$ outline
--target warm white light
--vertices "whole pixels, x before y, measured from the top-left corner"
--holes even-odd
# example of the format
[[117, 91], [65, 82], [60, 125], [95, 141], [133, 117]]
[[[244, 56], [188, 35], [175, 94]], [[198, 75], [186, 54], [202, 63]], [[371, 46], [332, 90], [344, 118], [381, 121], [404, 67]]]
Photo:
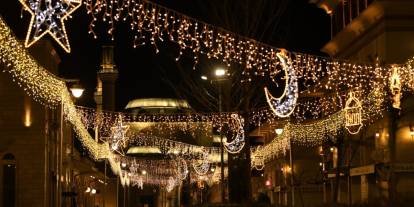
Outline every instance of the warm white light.
[[378, 133], [376, 133], [375, 136], [377, 138], [381, 135]]
[[122, 165], [121, 166], [124, 168], [128, 165], [124, 162], [120, 164]]
[[270, 180], [266, 180], [265, 185], [269, 187], [270, 185], [271, 187], [271, 181]]
[[147, 173], [144, 169], [142, 172], [143, 175], [146, 175]]
[[24, 126], [26, 127], [30, 127], [32, 123], [31, 108], [31, 104], [30, 99], [26, 96], [25, 95], [24, 104]]
[[323, 166], [323, 163], [321, 162], [320, 161], [319, 166]]
[[215, 168], [211, 168], [210, 172], [211, 170], [211, 172], [215, 172]]
[[283, 128], [277, 128], [276, 130], [275, 128], [275, 132], [277, 135], [281, 135], [283, 132]]
[[208, 80], [207, 76], [203, 76], [205, 75], [201, 76], [201, 79], [204, 80]]
[[217, 77], [221, 77], [225, 75], [226, 72], [225, 69], [221, 68], [219, 68], [215, 70], [215, 74]]
[[91, 191], [91, 188], [89, 187], [88, 186], [85, 192], [88, 193]]
[[70, 88], [72, 95], [76, 98], [80, 98], [82, 95], [84, 91], [84, 89], [82, 88]]
[[334, 150], [333, 146], [332, 148], [331, 146], [330, 151], [333, 152]]
[[96, 189], [92, 189], [91, 192], [91, 194], [96, 194]]

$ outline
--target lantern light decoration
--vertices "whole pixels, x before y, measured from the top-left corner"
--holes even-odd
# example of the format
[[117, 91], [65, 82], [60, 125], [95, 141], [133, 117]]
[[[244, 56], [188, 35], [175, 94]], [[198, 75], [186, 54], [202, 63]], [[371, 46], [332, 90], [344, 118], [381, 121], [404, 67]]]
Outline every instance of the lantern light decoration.
[[399, 67], [393, 64], [390, 79], [390, 89], [392, 97], [392, 104], [393, 108], [400, 109], [401, 99], [402, 94], [401, 85], [401, 79], [399, 71]]
[[363, 126], [362, 121], [362, 106], [360, 101], [355, 97], [355, 93], [350, 91], [348, 99], [346, 102], [345, 109], [345, 126], [349, 133], [352, 134], [357, 134]]
[[261, 146], [258, 146], [255, 151], [256, 153], [252, 152], [252, 158], [251, 163], [252, 161], [252, 167], [259, 171], [263, 170], [265, 166], [265, 161], [264, 157], [261, 153]]

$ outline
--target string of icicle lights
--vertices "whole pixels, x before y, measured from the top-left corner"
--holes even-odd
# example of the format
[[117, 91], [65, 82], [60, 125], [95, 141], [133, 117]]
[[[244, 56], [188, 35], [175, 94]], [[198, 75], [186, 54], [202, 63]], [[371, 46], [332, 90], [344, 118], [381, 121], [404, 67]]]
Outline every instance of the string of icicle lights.
[[[67, 121], [71, 123], [78, 138], [84, 147], [90, 154], [93, 159], [107, 158], [115, 174], [119, 174], [121, 171], [110, 155], [109, 147], [105, 144], [99, 144], [94, 141], [87, 130], [84, 126], [78, 113], [72, 101], [71, 96], [64, 82], [59, 79], [37, 63], [23, 46], [17, 39], [5, 22], [1, 16], [0, 18], [0, 60], [5, 66], [5, 72], [11, 74], [13, 81], [23, 88], [26, 94], [30, 96], [36, 101], [47, 107], [53, 108], [61, 105]], [[125, 181], [126, 180], [121, 177], [121, 181]]]
[[97, 159], [105, 155], [107, 151], [105, 147], [95, 142], [90, 136], [83, 124], [71, 99], [71, 95], [64, 82], [59, 79], [37, 63], [15, 36], [2, 18], [0, 16], [0, 60], [5, 66], [5, 72], [11, 74], [13, 81], [23, 88], [26, 94], [30, 96], [35, 100], [43, 105], [53, 108], [62, 105], [66, 119], [72, 124], [74, 129], [83, 145], [90, 153], [92, 158]]
[[258, 157], [262, 157], [265, 161], [270, 161], [276, 157], [285, 155], [287, 151], [291, 149], [291, 144], [295, 144], [310, 147], [319, 146], [329, 139], [332, 141], [335, 141], [338, 134], [343, 128], [345, 123], [343, 110], [322, 120], [319, 120], [313, 123], [305, 124], [296, 124], [288, 123], [284, 126], [282, 134], [276, 137], [269, 143], [253, 151], [252, 158]]
[[66, 120], [72, 124], [74, 130], [77, 134], [79, 139], [90, 154], [93, 159], [107, 159], [114, 173], [119, 175], [121, 181], [124, 185], [129, 184], [137, 185], [141, 186], [140, 182], [156, 185], [166, 186], [168, 182], [164, 177], [150, 177], [141, 180], [137, 174], [131, 174], [130, 176], [122, 169], [122, 165], [115, 155], [109, 149], [108, 143], [98, 144], [90, 135], [82, 121], [82, 117], [78, 112], [73, 103], [71, 97], [64, 82], [59, 79], [37, 63], [24, 47], [15, 37], [2, 18], [0, 16], [0, 60], [6, 67], [5, 72], [9, 73], [17, 84], [24, 89], [25, 93], [29, 95], [35, 100], [45, 106], [53, 108], [62, 105]]
[[[157, 44], [168, 39], [178, 45], [180, 49], [177, 59], [178, 60], [185, 50], [189, 50], [193, 52], [195, 66], [198, 62], [200, 53], [208, 56], [206, 57], [219, 59], [228, 64], [233, 63], [237, 63], [246, 66], [243, 74], [247, 76], [254, 75], [264, 76], [269, 70], [279, 70], [275, 67], [279, 61], [275, 54], [281, 50], [257, 41], [231, 32], [190, 17], [181, 13], [146, 0], [125, 0], [121, 2], [109, 0], [84, 0], [87, 12], [92, 18], [89, 28], [89, 33], [97, 38], [94, 28], [98, 20], [108, 25], [108, 34], [114, 38], [114, 32], [116, 28], [116, 24], [120, 22], [128, 22], [135, 37], [133, 43], [134, 48], [140, 45], [151, 44], [157, 54], [159, 51]], [[325, 58], [316, 56], [298, 53], [290, 53], [296, 56], [295, 63], [307, 67], [314, 66], [318, 67], [327, 62], [332, 62]], [[357, 67], [364, 65], [358, 64], [351, 64]]]

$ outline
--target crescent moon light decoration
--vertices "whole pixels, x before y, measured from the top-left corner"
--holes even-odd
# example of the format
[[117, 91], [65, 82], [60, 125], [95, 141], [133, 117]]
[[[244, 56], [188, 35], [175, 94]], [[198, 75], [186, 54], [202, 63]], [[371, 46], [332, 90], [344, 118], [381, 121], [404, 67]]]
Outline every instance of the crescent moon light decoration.
[[177, 168], [177, 175], [179, 179], [184, 180], [185, 180], [188, 174], [188, 167], [186, 162], [183, 158], [179, 158], [176, 160]]
[[176, 181], [173, 177], [169, 177], [168, 181], [167, 182], [166, 188], [167, 192], [171, 192], [175, 187], [177, 182]]
[[244, 120], [240, 115], [236, 114], [231, 114], [231, 117], [234, 122], [235, 127], [230, 127], [236, 130], [235, 134], [236, 134], [234, 139], [230, 142], [225, 141], [223, 144], [227, 152], [232, 154], [239, 153], [243, 148], [245, 144], [244, 122]]
[[[295, 108], [298, 97], [298, 86], [297, 77], [295, 71], [289, 58], [284, 51], [280, 51], [282, 52], [277, 53], [277, 56], [280, 61], [280, 64], [285, 72], [285, 88], [283, 94], [278, 98], [273, 97], [266, 86], [264, 89], [265, 95], [268, 103], [273, 112], [279, 117], [287, 117], [291, 115]], [[272, 79], [274, 75], [271, 74]]]
[[204, 174], [208, 173], [210, 166], [210, 162], [209, 164], [208, 159], [209, 155], [208, 152], [204, 150], [202, 154], [203, 156], [204, 157], [200, 160], [194, 160], [192, 163], [193, 168], [197, 174], [201, 176], [202, 175], [206, 175]]

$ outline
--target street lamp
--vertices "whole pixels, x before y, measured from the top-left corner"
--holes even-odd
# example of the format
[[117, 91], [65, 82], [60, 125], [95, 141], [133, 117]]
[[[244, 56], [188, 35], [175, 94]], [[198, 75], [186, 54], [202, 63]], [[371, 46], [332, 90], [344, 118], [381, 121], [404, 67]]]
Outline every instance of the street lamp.
[[[59, 146], [55, 148], [57, 162], [56, 163], [56, 170], [57, 176], [61, 174], [63, 170], [63, 147], [64, 129], [63, 131], [64, 125], [63, 126], [64, 118], [64, 104], [63, 99], [61, 99], [60, 114], [60, 126], [59, 133], [60, 135], [58, 140]], [[67, 84], [73, 83], [72, 84], [72, 85], [69, 89], [74, 98], [76, 98], [76, 99], [81, 97], [84, 91], [84, 89], [78, 84], [79, 80], [77, 79], [67, 79], [61, 78], [60, 80]], [[57, 179], [55, 185], [56, 183], [56, 188], [58, 192], [56, 200], [57, 203], [60, 203], [61, 198], [60, 196], [62, 189], [63, 185], [60, 181], [60, 179]], [[72, 139], [72, 149], [73, 147], [73, 137]], [[90, 189], [91, 192], [95, 189]]]
[[226, 74], [226, 70], [222, 68], [217, 68], [215, 71], [215, 76], [218, 77], [222, 77]]
[[85, 89], [79, 84], [75, 84], [71, 86], [70, 89], [70, 90], [72, 94], [75, 98], [80, 98], [82, 95]]
[[[221, 173], [220, 171], [221, 177], [220, 175], [221, 181], [221, 199], [224, 204], [225, 197], [225, 193], [224, 174], [224, 140], [222, 131], [220, 131], [220, 139], [221, 143], [220, 148], [220, 155]], [[222, 85], [221, 81], [226, 80], [223, 78], [226, 74], [226, 70], [220, 67], [217, 67], [215, 71], [215, 76], [217, 77], [219, 94], [219, 113], [223, 112], [222, 111]]]
[[281, 135], [283, 132], [283, 128], [277, 128], [276, 127], [275, 132], [277, 135]]

